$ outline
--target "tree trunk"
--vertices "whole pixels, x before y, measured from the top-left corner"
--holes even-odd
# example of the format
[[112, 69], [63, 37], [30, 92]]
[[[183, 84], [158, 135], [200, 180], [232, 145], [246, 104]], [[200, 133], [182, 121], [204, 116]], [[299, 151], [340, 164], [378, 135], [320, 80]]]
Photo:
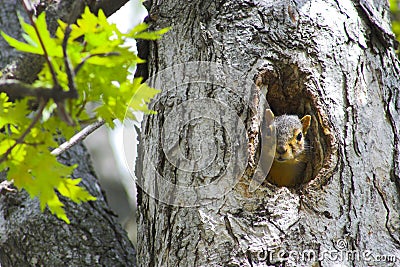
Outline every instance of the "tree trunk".
[[[114, 214], [109, 208], [98, 183], [87, 152], [83, 145], [78, 145], [60, 156], [59, 160], [68, 165], [80, 164], [72, 175], [77, 178], [81, 176], [83, 185], [91, 194], [97, 197], [97, 201], [77, 205], [68, 200], [64, 201], [67, 214], [71, 222], [69, 225], [47, 212], [41, 213], [37, 199], [32, 200], [26, 192], [1, 192], [0, 199], [0, 266], [4, 267], [13, 266], [136, 266], [135, 250], [122, 227], [118, 224]], [[18, 53], [0, 38], [0, 67], [3, 71], [3, 78], [13, 77], [28, 82], [33, 80], [41, 68], [43, 60], [35, 56]], [[80, 15], [84, 7], [84, 1], [49, 1], [55, 3], [47, 7], [46, 12], [50, 25], [50, 29], [55, 30], [57, 18], [72, 22]], [[0, 0], [0, 29], [7, 33], [19, 38], [21, 30], [16, 15], [18, 9], [24, 14], [20, 1], [14, 1]], [[5, 177], [3, 172], [0, 177], [2, 182]], [[117, 1], [122, 5], [121, 1]], [[117, 8], [116, 4], [113, 8]]]
[[[400, 262], [399, 142], [400, 128], [399, 63], [394, 51], [395, 42], [390, 27], [388, 2], [375, 0], [367, 1], [271, 1], [240, 0], [224, 1], [196, 0], [183, 4], [177, 0], [148, 2], [149, 19], [155, 29], [172, 25], [172, 30], [156, 42], [149, 44], [148, 65], [149, 82], [163, 90], [152, 106], [158, 113], [145, 119], [143, 123], [139, 158], [137, 163], [139, 219], [138, 242], [138, 265], [143, 266], [331, 266], [398, 266]], [[283, 114], [312, 115], [312, 123], [307, 137], [311, 147], [310, 158], [304, 177], [305, 183], [297, 188], [276, 187], [265, 181], [259, 185], [264, 176], [257, 166], [262, 143], [260, 137], [261, 116], [268, 105], [277, 116]]]

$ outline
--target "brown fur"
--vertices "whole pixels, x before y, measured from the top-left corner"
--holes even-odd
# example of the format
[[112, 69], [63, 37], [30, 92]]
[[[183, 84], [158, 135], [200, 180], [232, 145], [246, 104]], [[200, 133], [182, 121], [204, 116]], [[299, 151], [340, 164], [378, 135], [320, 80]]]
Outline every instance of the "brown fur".
[[275, 118], [275, 127], [277, 136], [276, 143], [276, 148], [274, 160], [271, 168], [267, 177], [268, 181], [278, 186], [292, 187], [301, 183], [303, 179], [302, 175], [303, 175], [307, 160], [308, 160], [306, 150], [307, 150], [307, 146], [305, 138], [311, 122], [311, 116], [307, 115], [300, 119], [296, 116], [292, 115], [282, 115]]

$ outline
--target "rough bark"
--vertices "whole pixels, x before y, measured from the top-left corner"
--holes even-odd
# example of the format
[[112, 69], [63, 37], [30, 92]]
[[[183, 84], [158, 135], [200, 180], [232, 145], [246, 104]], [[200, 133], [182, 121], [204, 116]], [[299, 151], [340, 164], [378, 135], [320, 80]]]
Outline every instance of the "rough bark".
[[[134, 248], [122, 227], [118, 224], [114, 214], [109, 208], [98, 183], [87, 152], [83, 145], [78, 145], [60, 156], [59, 160], [66, 164], [79, 164], [72, 177], [83, 178], [82, 185], [93, 195], [97, 197], [97, 201], [77, 205], [66, 200], [64, 201], [67, 214], [71, 221], [69, 225], [47, 212], [41, 214], [38, 199], [31, 199], [26, 192], [22, 191], [17, 193], [3, 191], [0, 200], [0, 266], [9, 266], [135, 266], [136, 264]], [[23, 80], [28, 82], [34, 79], [41, 67], [42, 61], [39, 57], [18, 53], [7, 45], [0, 37], [0, 66], [3, 70], [3, 79], [11, 77]], [[45, 3], [53, 2], [50, 6], [45, 6], [50, 27], [54, 31], [56, 19], [61, 18], [65, 21], [73, 22], [83, 10], [85, 1], [45, 1], [41, 1]], [[18, 9], [24, 14], [19, 1], [0, 0], [0, 29], [20, 39], [20, 28], [16, 14]], [[95, 1], [86, 1], [94, 7]], [[1, 181], [5, 178], [2, 172]], [[113, 10], [120, 7], [114, 5]]]
[[[394, 52], [395, 43], [390, 28], [388, 3], [384, 1], [319, 0], [303, 1], [263, 1], [249, 0], [215, 1], [193, 1], [183, 4], [176, 1], [148, 1], [149, 17], [154, 28], [172, 26], [172, 30], [160, 40], [150, 44], [148, 58], [148, 75], [153, 83], [164, 90], [154, 104], [157, 115], [147, 117], [142, 124], [141, 153], [137, 163], [139, 219], [138, 244], [138, 262], [140, 266], [282, 266], [332, 266], [337, 263], [346, 266], [398, 266], [400, 262], [399, 134], [400, 130], [399, 62]], [[287, 113], [313, 116], [308, 138], [311, 145], [310, 162], [304, 175], [307, 183], [296, 189], [278, 188], [266, 183], [254, 190], [251, 186], [257, 173], [256, 165], [259, 148], [260, 103], [256, 93], [263, 94], [276, 115]], [[247, 167], [240, 173], [232, 173], [231, 180], [236, 179], [231, 191], [223, 195], [203, 196], [200, 190], [193, 193], [198, 202], [178, 203], [182, 192], [166, 187], [167, 182], [196, 187], [209, 184], [221, 175], [229, 163], [239, 164], [242, 159], [232, 149], [232, 128], [224, 119], [226, 114], [222, 112], [211, 120], [189, 115], [197, 112], [197, 103], [204, 99], [220, 101], [230, 108], [247, 129], [249, 147]], [[213, 85], [195, 83], [191, 76], [197, 78], [198, 69], [173, 68], [168, 70], [168, 77], [158, 71], [187, 61], [207, 61], [235, 68], [237, 73], [221, 73], [214, 69], [204, 69], [206, 73], [218, 72]], [[197, 165], [212, 162], [201, 170], [184, 169], [184, 161], [198, 158]], [[256, 87], [242, 86], [255, 77]], [[236, 81], [227, 90], [222, 80]], [[181, 106], [190, 101], [190, 109], [180, 110]], [[183, 199], [191, 201], [185, 193]]]

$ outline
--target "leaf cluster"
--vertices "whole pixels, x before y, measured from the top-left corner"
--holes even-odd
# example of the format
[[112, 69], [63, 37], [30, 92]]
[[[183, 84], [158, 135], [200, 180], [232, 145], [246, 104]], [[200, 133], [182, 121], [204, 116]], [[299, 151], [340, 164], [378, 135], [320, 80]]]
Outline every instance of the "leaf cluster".
[[[19, 15], [19, 21], [23, 30], [24, 43], [3, 32], [0, 33], [9, 45], [20, 51], [45, 56], [46, 62], [33, 85], [28, 85], [14, 81], [0, 86], [0, 170], [7, 170], [7, 177], [20, 189], [24, 189], [33, 197], [38, 197], [42, 211], [47, 206], [51, 212], [64, 221], [70, 222], [59, 198], [59, 194], [77, 203], [96, 199], [79, 185], [81, 179], [73, 179], [72, 174], [76, 166], [64, 166], [49, 151], [57, 146], [56, 137], [71, 138], [86, 123], [104, 120], [109, 127], [114, 127], [114, 120], [135, 119], [132, 111], [152, 112], [146, 105], [159, 91], [143, 83], [141, 78], [132, 78], [136, 65], [143, 62], [130, 48], [129, 43], [132, 39], [143, 39], [156, 40], [169, 29], [152, 32], [147, 31], [148, 26], [144, 23], [138, 25], [127, 33], [120, 32], [115, 24], [110, 24], [101, 9], [96, 16], [87, 7], [79, 20], [70, 26], [60, 20], [55, 36], [51, 35], [47, 27], [45, 13], [41, 13], [38, 17], [31, 16], [31, 25]], [[16, 100], [10, 101], [10, 83], [27, 91], [36, 91]], [[32, 110], [32, 100], [40, 108]], [[18, 90], [11, 87], [13, 95], [18, 94]], [[89, 103], [92, 109], [88, 109]]]

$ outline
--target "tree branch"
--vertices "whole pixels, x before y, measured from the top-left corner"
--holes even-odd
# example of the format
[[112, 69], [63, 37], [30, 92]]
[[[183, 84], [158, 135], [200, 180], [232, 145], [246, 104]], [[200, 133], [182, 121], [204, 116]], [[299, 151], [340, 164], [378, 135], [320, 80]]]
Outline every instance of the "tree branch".
[[56, 103], [63, 100], [72, 98], [76, 98], [78, 96], [72, 91], [55, 91], [48, 88], [40, 87], [41, 88], [36, 88], [29, 84], [27, 84], [17, 80], [8, 80], [0, 80], [0, 92], [5, 92], [10, 98], [14, 99], [26, 97], [33, 97], [47, 99], [53, 99]]
[[64, 60], [65, 68], [68, 79], [68, 83], [69, 91], [70, 89], [72, 95], [78, 97], [78, 93], [76, 88], [75, 79], [75, 73], [72, 72], [72, 68], [73, 68], [67, 53], [67, 49], [68, 41], [71, 31], [71, 27], [69, 24], [66, 28], [62, 45]]
[[51, 151], [51, 155], [58, 156], [63, 153], [69, 149], [73, 146], [79, 143], [85, 139], [86, 137], [106, 123], [102, 120], [89, 125], [75, 135], [69, 140], [60, 145], [59, 147]]
[[109, 16], [118, 10], [130, 0], [100, 0], [99, 2], [98, 0], [94, 7], [94, 10], [97, 11], [100, 9], [102, 9], [107, 17]]
[[102, 53], [92, 54], [87, 56], [83, 59], [81, 63], [80, 63], [75, 67], [74, 74], [76, 75], [83, 66], [86, 61], [91, 58], [97, 56], [101, 57], [114, 56], [118, 56], [121, 54], [117, 52], [110, 52], [108, 53]]

